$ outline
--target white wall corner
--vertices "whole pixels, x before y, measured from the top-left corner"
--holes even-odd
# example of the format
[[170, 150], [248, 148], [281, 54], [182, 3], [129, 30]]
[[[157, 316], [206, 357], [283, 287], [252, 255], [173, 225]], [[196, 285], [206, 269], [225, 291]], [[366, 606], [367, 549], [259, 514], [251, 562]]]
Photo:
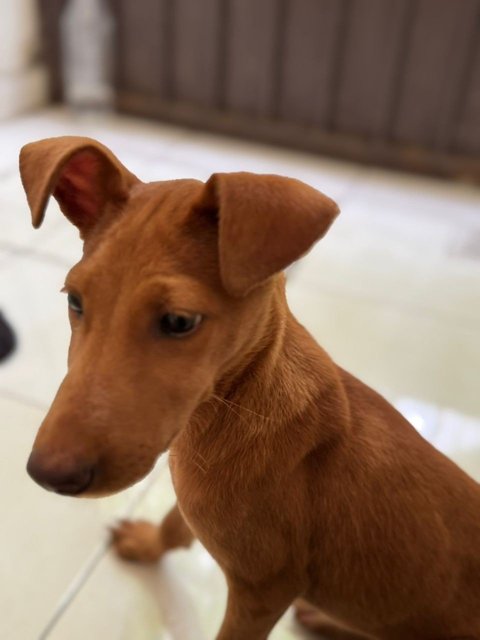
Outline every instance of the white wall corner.
[[42, 64], [38, 62], [38, 54], [40, 41], [38, 9], [36, 0], [0, 0], [0, 118], [6, 118], [39, 107], [47, 101], [48, 93], [48, 79], [46, 70]]
[[46, 69], [41, 65], [36, 65], [15, 74], [0, 74], [0, 118], [3, 119], [40, 107], [46, 103], [48, 99], [48, 79]]

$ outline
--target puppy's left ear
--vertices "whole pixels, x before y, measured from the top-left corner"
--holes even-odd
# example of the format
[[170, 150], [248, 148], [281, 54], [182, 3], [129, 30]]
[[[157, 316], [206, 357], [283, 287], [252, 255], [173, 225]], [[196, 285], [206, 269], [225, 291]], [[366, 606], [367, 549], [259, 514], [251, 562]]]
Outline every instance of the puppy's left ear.
[[20, 169], [21, 177], [31, 211], [33, 227], [37, 228], [41, 225], [49, 198], [53, 195], [65, 216], [79, 229], [83, 238], [94, 228], [107, 211], [119, 209], [127, 200], [131, 190], [139, 181], [115, 156], [111, 151], [99, 142], [90, 138], [71, 136], [63, 136], [41, 140], [25, 145], [20, 151]]
[[325, 195], [298, 180], [274, 175], [263, 175], [241, 172], [213, 174], [207, 182], [195, 208], [199, 213], [203, 211], [215, 216], [218, 224], [218, 242], [220, 273], [224, 287], [232, 296], [244, 296], [252, 289], [302, 256], [324, 235], [339, 212], [337, 204]]

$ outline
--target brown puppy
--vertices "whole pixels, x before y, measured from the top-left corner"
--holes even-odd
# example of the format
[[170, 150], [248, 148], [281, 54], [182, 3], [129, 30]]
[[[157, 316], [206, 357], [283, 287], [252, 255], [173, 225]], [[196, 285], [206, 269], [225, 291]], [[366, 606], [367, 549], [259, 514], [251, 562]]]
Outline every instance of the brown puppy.
[[[146, 475], [160, 453], [168, 449], [178, 504], [158, 529], [147, 523], [125, 523], [114, 533], [116, 548], [123, 557], [150, 561], [197, 536], [218, 562], [226, 576], [229, 591], [227, 611], [218, 637], [222, 640], [260, 640], [266, 637], [284, 611], [298, 597], [322, 610], [313, 619], [331, 637], [366, 637], [396, 640], [480, 639], [480, 486], [427, 443], [384, 399], [336, 365], [289, 312], [281, 270], [302, 255], [326, 232], [338, 212], [332, 200], [294, 179], [243, 173], [213, 175], [206, 184], [191, 179], [143, 184], [102, 145], [87, 138], [63, 137], [32, 143], [21, 151], [20, 168], [35, 227], [40, 226], [51, 193], [84, 239], [84, 256], [66, 277], [72, 332], [68, 372], [35, 441], [27, 470], [41, 485], [61, 493], [98, 496], [121, 490]], [[306, 621], [312, 613], [305, 603], [298, 614]]]

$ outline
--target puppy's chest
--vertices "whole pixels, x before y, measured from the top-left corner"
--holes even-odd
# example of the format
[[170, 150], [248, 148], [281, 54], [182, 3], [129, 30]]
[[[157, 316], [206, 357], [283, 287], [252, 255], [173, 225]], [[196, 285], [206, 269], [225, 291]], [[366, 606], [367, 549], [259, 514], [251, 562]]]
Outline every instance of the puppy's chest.
[[205, 526], [209, 528], [220, 525], [224, 528], [238, 526], [254, 509], [251, 492], [242, 487], [238, 480], [234, 478], [231, 468], [224, 471], [218, 468], [212, 469], [202, 465], [201, 461], [184, 459], [179, 456], [170, 459], [170, 467], [175, 490], [181, 509], [193, 527], [201, 529]]
[[252, 561], [262, 554], [258, 540], [271, 538], [269, 518], [265, 518], [265, 511], [262, 505], [266, 499], [264, 490], [259, 487], [255, 489], [244, 485], [231, 469], [222, 473], [217, 469], [201, 469], [195, 462], [182, 460], [180, 455], [170, 459], [172, 478], [180, 509], [185, 519], [196, 536], [222, 566], [231, 567], [235, 558], [248, 556]]

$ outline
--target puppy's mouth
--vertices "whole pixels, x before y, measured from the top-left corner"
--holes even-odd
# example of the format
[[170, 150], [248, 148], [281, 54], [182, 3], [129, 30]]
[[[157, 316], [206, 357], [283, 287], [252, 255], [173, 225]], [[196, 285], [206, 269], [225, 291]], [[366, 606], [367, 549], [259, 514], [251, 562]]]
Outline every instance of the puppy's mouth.
[[51, 489], [56, 493], [60, 495], [66, 496], [79, 497], [88, 490], [91, 486], [94, 480], [95, 476], [95, 469], [92, 468], [86, 471], [84, 475], [83, 482], [81, 477], [75, 481], [71, 483], [66, 482], [63, 486]]
[[90, 498], [106, 497], [121, 492], [145, 478], [153, 469], [159, 456], [167, 450], [177, 434], [173, 434], [161, 448], [160, 452], [144, 457], [141, 461], [140, 456], [131, 451], [117, 452], [116, 456], [109, 457], [105, 455], [76, 457], [65, 450], [59, 455], [46, 449], [39, 449], [34, 447], [27, 464], [27, 472], [34, 481], [43, 488], [58, 495], [69, 497]]
[[[156, 459], [140, 468], [137, 467], [133, 473], [118, 473], [118, 469], [114, 470], [108, 466], [104, 467], [101, 465], [91, 470], [91, 475], [88, 482], [82, 487], [78, 487], [75, 493], [70, 490], [66, 492], [61, 491], [57, 491], [58, 494], [87, 499], [92, 499], [108, 497], [121, 492], [140, 482], [151, 472], [155, 465]], [[124, 462], [128, 463], [128, 459]]]

